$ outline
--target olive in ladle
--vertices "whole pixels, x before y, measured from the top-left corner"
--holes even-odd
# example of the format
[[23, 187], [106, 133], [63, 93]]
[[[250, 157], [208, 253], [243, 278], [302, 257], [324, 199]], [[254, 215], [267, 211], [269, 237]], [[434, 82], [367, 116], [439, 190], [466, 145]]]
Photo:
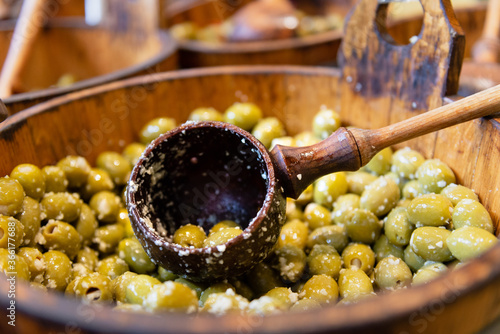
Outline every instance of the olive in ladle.
[[[134, 231], [146, 251], [155, 262], [174, 273], [195, 280], [215, 280], [240, 275], [264, 259], [273, 248], [285, 219], [285, 197], [297, 198], [308, 185], [321, 176], [338, 171], [354, 171], [366, 164], [378, 152], [384, 148], [443, 128], [498, 112], [500, 108], [500, 85], [409, 119], [377, 130], [366, 130], [354, 128], [340, 128], [328, 138], [317, 144], [305, 147], [293, 147], [277, 146], [269, 153], [261, 143], [249, 133], [233, 125], [219, 122], [189, 122], [159, 137], [150, 144], [133, 169], [127, 189], [127, 204]], [[222, 220], [234, 220], [244, 229], [241, 234], [220, 245], [201, 248], [183, 247], [172, 242], [172, 236], [179, 227], [189, 223], [198, 225], [208, 232], [211, 227]]]

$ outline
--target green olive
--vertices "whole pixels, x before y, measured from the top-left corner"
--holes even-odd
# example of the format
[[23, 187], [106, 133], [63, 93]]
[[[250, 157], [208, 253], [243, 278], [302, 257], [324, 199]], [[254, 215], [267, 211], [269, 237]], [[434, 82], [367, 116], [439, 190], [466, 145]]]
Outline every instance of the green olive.
[[171, 281], [169, 281], [153, 286], [144, 301], [144, 306], [151, 311], [172, 311], [192, 313], [198, 310], [198, 299], [196, 293], [190, 288], [183, 284]]
[[391, 256], [386, 257], [379, 262], [378, 263], [375, 269], [375, 282], [380, 289], [385, 290], [393, 290], [400, 289], [406, 287], [410, 285], [412, 280], [412, 273], [409, 267], [402, 259], [395, 257], [391, 255]]
[[29, 266], [24, 257], [16, 254], [11, 250], [4, 248], [0, 248], [0, 274], [4, 274], [10, 278], [14, 277], [18, 278], [27, 282], [30, 280], [31, 272], [30, 274]]
[[327, 226], [318, 228], [310, 233], [307, 242], [307, 247], [311, 248], [318, 244], [321, 245], [330, 245], [334, 247], [338, 252], [342, 252], [342, 251], [347, 245], [349, 241], [348, 233], [346, 227], [342, 225], [331, 225]]
[[337, 279], [339, 275], [340, 271], [342, 267], [342, 258], [338, 253], [333, 246], [327, 245], [314, 245], [311, 251], [307, 257], [307, 262], [309, 269], [310, 274], [315, 275], [326, 275]]
[[0, 215], [0, 248], [12, 248], [17, 249], [23, 242], [25, 233], [24, 231], [24, 227], [21, 222], [13, 217]]
[[413, 272], [419, 271], [418, 270], [422, 267], [423, 267], [426, 261], [426, 260], [421, 257], [415, 253], [410, 245], [409, 245], [405, 248], [404, 253], [404, 257], [403, 257], [405, 262]]
[[141, 129], [139, 137], [142, 144], [147, 145], [153, 140], [162, 134], [167, 132], [173, 129], [177, 126], [176, 121], [172, 118], [160, 117], [162, 118], [156, 118], [150, 121]]
[[208, 108], [201, 107], [194, 110], [189, 114], [188, 119], [188, 120], [197, 121], [215, 121], [222, 122], [223, 120], [223, 116], [220, 112], [215, 109], [210, 107]]
[[122, 207], [122, 203], [120, 197], [110, 191], [101, 191], [92, 196], [89, 203], [90, 208], [95, 212], [96, 217], [100, 222], [107, 223], [112, 223], [116, 222], [117, 218], [119, 212]]
[[375, 263], [375, 254], [369, 246], [364, 244], [358, 243], [351, 243], [344, 249], [342, 253], [342, 257], [343, 263], [345, 268], [352, 269], [360, 269], [364, 271], [368, 274], [372, 273]]
[[92, 238], [94, 237], [95, 232], [98, 227], [98, 222], [91, 208], [86, 204], [82, 204], [81, 207], [80, 214], [78, 219], [74, 224], [77, 231], [81, 236], [83, 245], [88, 245], [92, 242]]
[[346, 174], [343, 172], [339, 172], [326, 175], [317, 180], [314, 185], [314, 192], [313, 197], [315, 202], [330, 209], [332, 208], [333, 204], [339, 196], [346, 194], [348, 187], [346, 178]]
[[422, 184], [416, 180], [413, 180], [409, 181], [403, 186], [402, 195], [404, 199], [410, 199], [410, 200], [418, 197], [424, 194], [425, 192]]
[[334, 304], [337, 302], [339, 294], [339, 287], [336, 281], [332, 277], [325, 275], [314, 275], [306, 282], [300, 292], [299, 296], [303, 299], [312, 299], [316, 301], [321, 304]]
[[326, 108], [322, 108], [314, 117], [312, 126], [314, 134], [321, 139], [325, 139], [338, 129], [341, 125], [341, 120], [340, 115], [336, 112], [330, 109]]
[[146, 145], [139, 143], [134, 142], [130, 144], [125, 147], [122, 153], [123, 157], [128, 161], [131, 167], [135, 166], [139, 159], [142, 155], [146, 148]]
[[334, 203], [332, 215], [333, 221], [337, 224], [345, 224], [349, 212], [360, 207], [360, 196], [355, 194], [346, 194], [338, 197]]
[[296, 246], [292, 245], [285, 245], [275, 251], [277, 259], [277, 266], [279, 270], [281, 278], [288, 282], [297, 282], [302, 276], [305, 270], [306, 264], [306, 256], [304, 251], [300, 248]]
[[320, 227], [326, 226], [332, 224], [332, 216], [330, 211], [326, 208], [316, 203], [309, 203], [304, 210], [304, 218], [310, 230], [314, 230]]
[[[152, 290], [154, 286], [163, 284], [158, 280], [148, 275], [141, 274], [141, 275], [132, 276], [128, 280], [125, 289], [125, 301], [132, 304], [137, 304], [142, 305], [146, 300], [149, 294]], [[177, 284], [181, 285], [180, 283]]]
[[428, 193], [440, 193], [447, 185], [457, 182], [454, 174], [447, 164], [437, 159], [432, 159], [430, 160], [426, 160], [417, 170], [416, 175], [418, 180], [423, 186], [424, 191]]
[[18, 180], [8, 177], [2, 177], [0, 180], [0, 215], [13, 216], [21, 212], [25, 195], [24, 190], [22, 186]]
[[284, 308], [289, 309], [293, 304], [297, 302], [298, 298], [298, 297], [297, 293], [295, 293], [288, 288], [282, 287], [278, 287], [269, 291], [264, 295], [280, 302], [280, 304], [284, 306]]
[[96, 271], [99, 260], [99, 255], [98, 251], [95, 250], [88, 247], [84, 247], [78, 251], [75, 261], [75, 264], [79, 263], [89, 268], [92, 271]]
[[368, 210], [374, 213], [376, 216], [380, 217], [386, 214], [396, 206], [400, 198], [400, 191], [399, 187], [394, 180], [388, 177], [382, 176], [366, 187], [360, 198], [360, 208]]
[[427, 261], [444, 262], [452, 260], [453, 256], [447, 244], [447, 238], [451, 235], [450, 231], [443, 228], [428, 226], [415, 229], [410, 240], [410, 245], [415, 253]]
[[410, 222], [418, 227], [425, 226], [447, 226], [451, 221], [453, 209], [453, 205], [445, 196], [436, 194], [426, 194], [413, 199], [408, 207], [408, 218]]
[[390, 255], [401, 258], [405, 257], [404, 256], [404, 252], [402, 247], [390, 243], [386, 235], [382, 233], [373, 246], [373, 250], [376, 256], [376, 261], [379, 262], [384, 258]]
[[426, 262], [426, 264], [419, 269], [414, 275], [412, 281], [412, 285], [418, 285], [427, 283], [438, 277], [447, 271], [447, 267], [443, 263], [437, 262]]
[[22, 185], [26, 195], [32, 197], [33, 199], [40, 200], [43, 196], [45, 192], [46, 188], [45, 179], [44, 175], [40, 169], [36, 166], [31, 164], [20, 164], [15, 167], [11, 172], [10, 177], [18, 180], [21, 185]]
[[164, 268], [160, 266], [158, 266], [157, 274], [158, 272], [157, 278], [162, 282], [174, 280], [178, 278], [178, 276], [169, 270]]
[[127, 159], [120, 154], [116, 152], [107, 151], [99, 154], [96, 161], [96, 166], [101, 169], [107, 172], [111, 178], [114, 183], [119, 186], [123, 186], [127, 183], [131, 170], [131, 166]]
[[484, 229], [471, 226], [465, 226], [455, 230], [447, 237], [446, 242], [453, 256], [461, 261], [465, 261], [478, 256], [486, 251], [497, 243], [498, 239], [491, 233]]
[[126, 262], [117, 255], [111, 255], [101, 260], [97, 265], [96, 271], [101, 274], [108, 277], [112, 280], [126, 272], [129, 271], [129, 267]]
[[39, 243], [49, 250], [57, 250], [63, 252], [72, 260], [77, 254], [81, 247], [81, 237], [73, 226], [65, 222], [53, 220], [51, 220], [41, 229], [42, 241]]
[[138, 273], [143, 274], [154, 271], [156, 267], [142, 247], [139, 241], [135, 238], [126, 238], [119, 242], [118, 250], [120, 258], [124, 259], [133, 271]]
[[111, 280], [106, 276], [99, 273], [92, 273], [82, 277], [78, 277], [71, 282], [69, 284], [65, 290], [65, 293], [69, 295], [74, 295], [83, 299], [94, 302], [98, 302], [111, 301], [113, 297], [111, 284]]
[[398, 150], [392, 155], [391, 165], [391, 171], [403, 177], [411, 180], [416, 178], [416, 172], [418, 168], [426, 159], [418, 152], [409, 148], [410, 147], [405, 147], [405, 148]]
[[44, 258], [42, 253], [37, 248], [27, 247], [23, 247], [19, 249], [19, 250], [17, 255], [25, 260], [29, 270], [30, 274], [30, 281], [41, 283], [43, 282], [46, 266]]
[[301, 209], [297, 204], [295, 200], [287, 197], [286, 202], [286, 219], [290, 221], [295, 219], [302, 220], [304, 219], [302, 210]]
[[60, 291], [64, 291], [71, 280], [72, 276], [72, 267], [71, 262], [67, 255], [59, 251], [55, 250], [50, 250], [43, 254], [43, 257], [46, 265], [46, 269], [43, 284], [49, 289]]
[[216, 293], [223, 293], [227, 291], [229, 289], [235, 291], [235, 288], [230, 284], [226, 282], [219, 282], [221, 283], [216, 283], [203, 290], [200, 296], [199, 301], [200, 306], [203, 307], [203, 306], [205, 302], [211, 294]]
[[361, 195], [368, 185], [375, 181], [378, 177], [368, 172], [362, 171], [355, 171], [357, 172], [346, 173], [346, 179], [348, 186], [348, 191], [357, 195]]
[[206, 300], [203, 307], [200, 311], [216, 315], [235, 314], [240, 314], [244, 313], [247, 309], [249, 305], [249, 301], [245, 298], [235, 293], [230, 289], [224, 292], [214, 293], [210, 294]]
[[232, 228], [236, 228], [241, 227], [237, 223], [231, 220], [223, 220], [214, 225], [210, 230], [209, 233], [210, 234], [217, 232], [222, 229], [230, 227]]
[[370, 244], [376, 241], [380, 234], [382, 227], [382, 222], [370, 211], [362, 209], [356, 209], [349, 213], [345, 225], [347, 229], [347, 233], [352, 241], [365, 243]]
[[69, 184], [63, 169], [57, 166], [46, 166], [42, 168], [42, 172], [44, 176], [45, 180], [46, 190], [47, 193], [54, 192], [66, 192]]
[[308, 146], [313, 145], [319, 142], [320, 140], [319, 138], [315, 136], [313, 132], [309, 131], [304, 131], [294, 136], [295, 146], [300, 147]]
[[92, 239], [93, 243], [97, 245], [98, 250], [102, 253], [107, 254], [115, 251], [118, 245], [122, 240], [125, 236], [125, 230], [123, 226], [119, 224], [110, 224], [108, 225], [102, 226], [96, 229], [94, 235]]
[[338, 282], [339, 288], [339, 292], [341, 297], [350, 301], [358, 300], [374, 294], [373, 290], [373, 286], [371, 281], [367, 274], [361, 269], [343, 269], [340, 273]]
[[400, 246], [405, 246], [409, 243], [411, 235], [415, 227], [410, 221], [408, 217], [408, 213], [406, 208], [402, 207], [397, 207], [392, 210], [387, 217], [384, 222], [384, 228], [385, 234], [390, 242], [395, 245]]
[[286, 134], [285, 129], [283, 124], [280, 120], [275, 117], [268, 117], [262, 119], [257, 122], [252, 131], [252, 135], [254, 135], [258, 140], [262, 142], [265, 147], [269, 149], [271, 146], [272, 140], [283, 136]]
[[313, 200], [314, 190], [314, 185], [312, 184], [305, 189], [295, 201], [299, 206], [304, 206], [308, 204]]
[[233, 103], [225, 112], [223, 116], [224, 118], [224, 122], [230, 123], [236, 125], [244, 130], [249, 131], [255, 126], [262, 117], [262, 112], [259, 107], [252, 103]]
[[301, 312], [313, 310], [320, 308], [321, 308], [321, 304], [316, 301], [317, 300], [309, 299], [301, 299], [296, 302], [290, 309], [290, 311], [295, 312]]
[[391, 168], [392, 155], [393, 155], [392, 149], [389, 147], [384, 149], [379, 152], [366, 164], [366, 168], [374, 173], [378, 175], [383, 175], [389, 172]]
[[441, 192], [441, 195], [443, 195], [449, 199], [455, 207], [461, 200], [465, 199], [469, 199], [477, 201], [479, 201], [478, 197], [477, 196], [474, 192], [474, 191], [468, 188], [461, 185], [451, 184], [450, 184], [444, 188]]
[[41, 209], [38, 201], [32, 198], [27, 196], [23, 202], [22, 212], [16, 216], [24, 228], [24, 236], [22, 244], [25, 245], [35, 245], [35, 237], [39, 230], [41, 226]]
[[71, 223], [77, 220], [80, 214], [82, 205], [82, 201], [77, 194], [70, 193], [66, 192], [61, 192], [57, 193], [49, 193], [44, 197], [40, 203], [42, 208], [45, 219], [51, 219], [62, 220]]
[[59, 161], [57, 164], [58, 167], [62, 169], [67, 179], [68, 183], [68, 187], [74, 189], [79, 188], [84, 185], [88, 178], [91, 168], [88, 162], [85, 158], [77, 156], [67, 156]]
[[283, 285], [279, 275], [267, 264], [262, 262], [258, 264], [246, 274], [246, 280], [245, 280], [257, 296], [260, 296], [277, 287], [282, 287]]
[[491, 217], [488, 212], [482, 204], [475, 200], [471, 199], [464, 199], [457, 203], [453, 210], [452, 219], [454, 228], [457, 229], [466, 226], [471, 226], [481, 228], [491, 233], [495, 232], [494, 231], [494, 226]]
[[224, 244], [225, 243], [241, 234], [243, 231], [239, 228], [233, 228], [229, 227], [218, 231], [208, 236], [207, 238], [203, 240], [203, 247], [211, 247]]
[[120, 303], [124, 303], [126, 302], [126, 298], [127, 288], [131, 279], [136, 276], [138, 276], [138, 274], [128, 271], [130, 272], [126, 272], [112, 280], [111, 285], [111, 287], [113, 294], [115, 300]]
[[127, 237], [132, 237], [135, 235], [132, 226], [132, 224], [128, 215], [128, 210], [125, 208], [121, 208], [123, 209], [120, 209], [118, 214], [116, 223], [124, 227], [125, 235]]
[[173, 238], [173, 242], [183, 247], [191, 247], [198, 248], [202, 247], [206, 237], [205, 231], [201, 227], [197, 225], [188, 224], [182, 226], [175, 231]]
[[296, 146], [295, 140], [293, 137], [289, 136], [281, 136], [283, 137], [274, 138], [271, 143], [269, 150], [272, 150], [276, 145], [287, 146], [292, 146], [290, 147]]
[[303, 222], [297, 219], [286, 222], [283, 226], [278, 238], [278, 242], [277, 246], [282, 247], [285, 245], [292, 245], [297, 247], [301, 249], [304, 249], [306, 245], [309, 233], [307, 225]]
[[85, 185], [82, 190], [82, 197], [87, 200], [91, 198], [95, 194], [99, 192], [104, 190], [111, 191], [114, 189], [114, 184], [112, 179], [108, 172], [104, 170], [97, 168], [92, 168], [89, 173], [87, 181]]

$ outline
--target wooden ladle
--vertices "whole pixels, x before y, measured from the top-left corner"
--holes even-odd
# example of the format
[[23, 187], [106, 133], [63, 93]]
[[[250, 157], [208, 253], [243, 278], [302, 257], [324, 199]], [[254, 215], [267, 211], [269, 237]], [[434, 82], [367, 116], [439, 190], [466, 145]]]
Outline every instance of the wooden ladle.
[[[456, 102], [377, 130], [368, 130], [353, 128], [340, 128], [328, 138], [314, 145], [305, 147], [293, 147], [277, 146], [269, 153], [261, 143], [250, 134], [232, 125], [219, 122], [189, 122], [159, 137], [150, 144], [132, 171], [127, 191], [128, 208], [134, 231], [144, 248], [155, 262], [177, 274], [196, 280], [220, 279], [241, 274], [265, 258], [274, 246], [285, 218], [285, 197], [297, 198], [308, 185], [321, 176], [338, 171], [355, 171], [370, 161], [375, 154], [384, 148], [428, 133], [477, 118], [500, 112], [500, 85]], [[197, 224], [207, 231], [216, 223], [227, 219], [237, 221], [244, 230], [242, 234], [218, 246], [202, 248], [186, 248], [172, 242], [171, 237], [177, 228], [188, 223]]]

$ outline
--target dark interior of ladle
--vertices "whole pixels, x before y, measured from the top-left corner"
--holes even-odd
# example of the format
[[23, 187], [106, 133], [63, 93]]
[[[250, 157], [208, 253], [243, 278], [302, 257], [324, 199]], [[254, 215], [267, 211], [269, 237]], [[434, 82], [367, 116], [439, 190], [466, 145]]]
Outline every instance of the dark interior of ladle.
[[[196, 279], [215, 279], [244, 272], [267, 256], [275, 241], [283, 220], [284, 201], [281, 192], [276, 193], [273, 166], [265, 147], [249, 134], [229, 124], [214, 122], [195, 123], [191, 122], [161, 136], [150, 144], [134, 168], [128, 187], [127, 198], [131, 220], [136, 234], [147, 252], [158, 263], [178, 274]], [[171, 242], [171, 237], [179, 227], [190, 223], [201, 226], [208, 233], [211, 227], [222, 220], [233, 220], [241, 226], [243, 233], [222, 245], [209, 248], [185, 248]], [[265, 236], [254, 233], [263, 229], [276, 234], [266, 241]]]
[[148, 215], [154, 225], [162, 224], [154, 227], [158, 230], [165, 228], [171, 235], [181, 226], [189, 223], [201, 226], [207, 233], [213, 225], [223, 220], [232, 220], [237, 222], [244, 230], [262, 207], [267, 189], [267, 173], [265, 164], [259, 153], [248, 140], [228, 131], [221, 131], [216, 128], [208, 127], [182, 132], [170, 137], [168, 143], [164, 141], [153, 147], [146, 154], [155, 158], [145, 160], [140, 171], [142, 182], [137, 194], [141, 199], [151, 195]]
[[5, 105], [1, 99], [0, 100], [0, 123], [8, 117], [8, 111]]

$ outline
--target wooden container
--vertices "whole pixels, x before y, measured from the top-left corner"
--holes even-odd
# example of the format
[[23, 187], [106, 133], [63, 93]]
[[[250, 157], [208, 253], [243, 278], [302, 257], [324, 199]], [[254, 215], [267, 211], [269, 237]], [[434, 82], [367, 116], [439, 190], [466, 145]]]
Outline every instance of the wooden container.
[[[130, 39], [137, 37], [120, 33], [101, 27], [93, 27], [86, 25], [82, 19], [61, 19], [52, 20], [46, 28], [42, 29], [35, 41], [27, 62], [14, 86], [17, 93], [3, 101], [12, 114], [38, 103], [70, 92], [137, 75], [175, 69], [177, 65], [177, 46], [175, 41], [166, 31], [158, 31], [155, 37], [133, 48]], [[10, 42], [15, 21], [1, 21], [0, 26], [0, 65], [4, 61]], [[59, 78], [66, 74], [72, 74], [79, 80], [68, 87], [54, 87]]]
[[[340, 112], [344, 124], [365, 128], [375, 128], [412, 116], [430, 108], [453, 101], [454, 96], [443, 97], [446, 91], [456, 89], [456, 64], [443, 54], [434, 54], [435, 58], [415, 57], [415, 70], [424, 64], [429, 71], [451, 67], [455, 67], [440, 73], [436, 78], [415, 82], [415, 74], [403, 71], [393, 63], [361, 64], [353, 52], [373, 55], [373, 50], [382, 48], [387, 54], [379, 59], [392, 59], [409, 52], [449, 49], [456, 57], [454, 38], [461, 35], [458, 27], [438, 14], [435, 23], [447, 28], [438, 35], [427, 29], [422, 36], [425, 42], [402, 48], [394, 48], [367, 31], [364, 39], [344, 45], [342, 69], [278, 66], [229, 67], [185, 70], [133, 78], [56, 98], [13, 116], [0, 125], [0, 175], [6, 175], [18, 163], [31, 163], [41, 166], [54, 163], [69, 154], [80, 154], [93, 163], [100, 152], [108, 150], [120, 151], [129, 143], [137, 139], [138, 130], [153, 117], [168, 116], [182, 122], [194, 108], [208, 106], [223, 110], [238, 100], [257, 102], [267, 116], [276, 116], [282, 120], [291, 135], [309, 129], [313, 116], [323, 104]], [[44, 294], [21, 282], [16, 285], [16, 328], [9, 327], [5, 321], [0, 322], [2, 333], [39, 333], [74, 331], [81, 333], [373, 333], [475, 333], [500, 315], [500, 243], [485, 254], [427, 284], [378, 296], [352, 305], [333, 306], [313, 311], [263, 317], [190, 315], [166, 313], [160, 316], [117, 312], [104, 305], [87, 305], [54, 293]], [[403, 144], [419, 150], [428, 158], [438, 158], [450, 165], [457, 177], [458, 182], [475, 190], [490, 213], [498, 232], [500, 221], [500, 175], [496, 166], [500, 159], [500, 118], [474, 120]], [[374, 18], [373, 0], [363, 0], [355, 14], [358, 23]], [[0, 281], [0, 315], [5, 320], [8, 302], [8, 282], [3, 277]], [[379, 84], [386, 74], [392, 76], [405, 73], [401, 80]], [[397, 85], [402, 82], [420, 84], [431, 91], [414, 90], [414, 86]], [[435, 0], [424, 1], [429, 10], [435, 10]], [[359, 48], [367, 40], [374, 42], [369, 48]], [[377, 73], [370, 77], [362, 73]], [[431, 21], [425, 27], [432, 27]]]
[[[299, 38], [294, 38], [279, 40], [233, 43], [224, 43], [213, 45], [196, 41], [179, 41], [179, 63], [181, 68], [228, 65], [259, 64], [286, 64], [309, 65], [326, 65], [335, 63], [342, 34], [342, 28], [315, 35]], [[166, 9], [163, 24], [167, 26], [187, 21], [192, 21], [202, 26], [223, 21], [231, 16], [239, 9], [251, 1], [207, 0], [192, 1], [187, 4], [176, 2]], [[345, 16], [351, 7], [353, 0], [333, 0], [329, 1], [322, 1], [324, 8], [323, 14], [334, 12]], [[306, 1], [302, 1], [298, 7], [308, 14], [313, 14]]]
[[[181, 68], [230, 65], [275, 64], [320, 65], [336, 65], [336, 58], [343, 32], [335, 30], [322, 34], [286, 40], [231, 44], [227, 43], [212, 46], [196, 41], [179, 41], [179, 64]], [[211, 23], [221, 22], [231, 16], [240, 8], [251, 1], [248, 0], [236, 1], [226, 0], [193, 0], [189, 1], [176, 1], [168, 6], [164, 4], [160, 13], [162, 18], [161, 23], [165, 28], [181, 22], [192, 21], [201, 26], [205, 26]], [[483, 3], [460, 5], [455, 11], [457, 19], [462, 27], [467, 38], [464, 56], [469, 57], [471, 47], [480, 37], [486, 15], [487, 4]], [[422, 15], [417, 12], [400, 18], [389, 16], [387, 22], [388, 30], [393, 37], [402, 43], [406, 43], [411, 37], [419, 34], [422, 26]], [[356, 1], [350, 0], [323, 0], [329, 12], [337, 12], [344, 16]]]

